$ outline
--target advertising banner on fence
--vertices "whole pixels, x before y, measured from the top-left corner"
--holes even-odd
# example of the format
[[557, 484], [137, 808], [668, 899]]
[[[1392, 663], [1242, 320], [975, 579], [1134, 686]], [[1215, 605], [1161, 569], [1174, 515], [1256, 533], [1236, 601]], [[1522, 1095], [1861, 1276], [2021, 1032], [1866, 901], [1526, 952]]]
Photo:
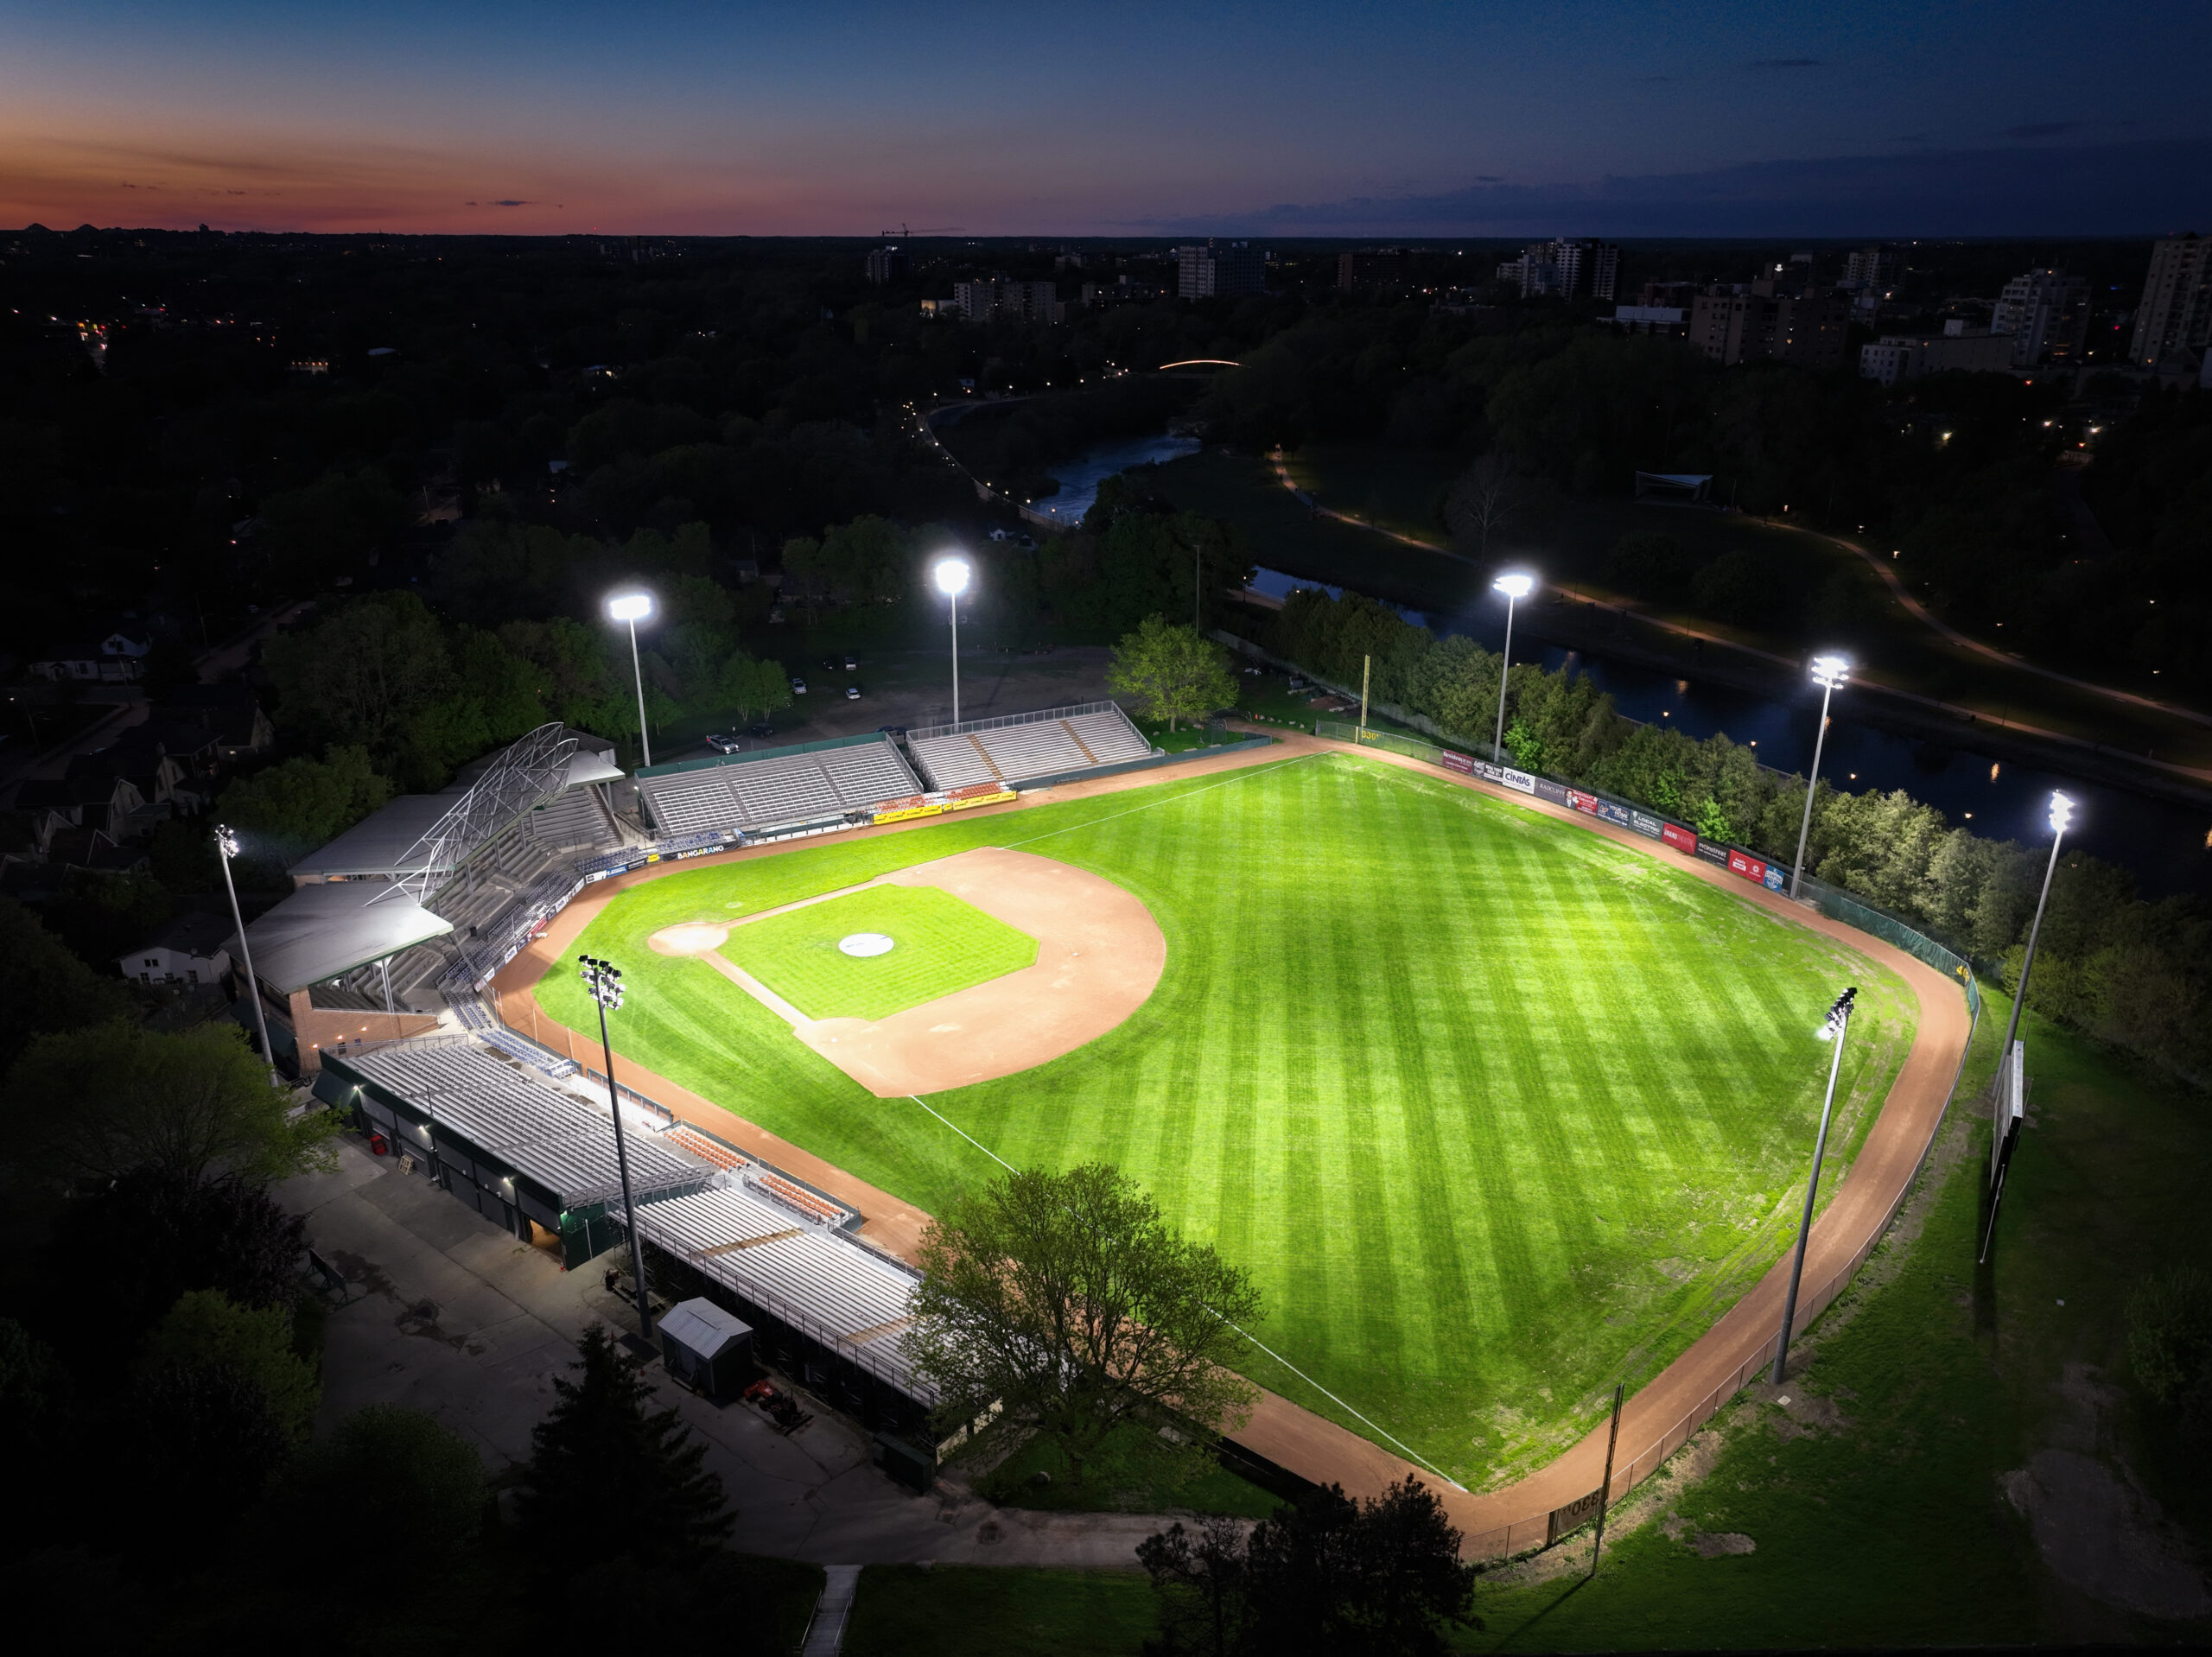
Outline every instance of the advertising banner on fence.
[[1664, 822], [1660, 826], [1659, 836], [1666, 844], [1685, 853], [1693, 854], [1697, 853], [1699, 837], [1690, 829], [1669, 822]]
[[1660, 819], [1641, 810], [1631, 809], [1629, 813], [1629, 825], [1636, 831], [1649, 838], [1662, 838], [1663, 824]]
[[1438, 763], [1444, 768], [1465, 774], [1475, 774], [1477, 763], [1469, 756], [1449, 750], [1439, 750]]
[[1726, 867], [1729, 861], [1729, 854], [1726, 848], [1714, 841], [1698, 837], [1693, 848], [1696, 855], [1702, 859]]
[[1765, 862], [1732, 848], [1727, 851], [1726, 866], [1730, 871], [1749, 880], [1764, 884], [1766, 873]]
[[1535, 784], [1535, 792], [1537, 797], [1554, 804], [1564, 805], [1568, 803], [1568, 790], [1564, 785], [1542, 778], [1536, 778]]
[[1586, 1495], [1551, 1511], [1548, 1519], [1546, 1546], [1552, 1546], [1566, 1534], [1596, 1515], [1600, 1504], [1602, 1491], [1594, 1489]]
[[1540, 791], [1536, 778], [1513, 768], [1503, 767], [1487, 762], [1475, 761], [1476, 773], [1485, 779], [1526, 794], [1535, 794]]
[[1567, 803], [1574, 809], [1594, 816], [1599, 814], [1601, 802], [1596, 797], [1569, 788], [1567, 791]]
[[1596, 814], [1603, 820], [1622, 826], [1633, 827], [1632, 815], [1627, 808], [1600, 798]]
[[1783, 889], [1787, 882], [1787, 871], [1777, 865], [1769, 862], [1765, 867], [1763, 883], [1769, 891], [1779, 892]]

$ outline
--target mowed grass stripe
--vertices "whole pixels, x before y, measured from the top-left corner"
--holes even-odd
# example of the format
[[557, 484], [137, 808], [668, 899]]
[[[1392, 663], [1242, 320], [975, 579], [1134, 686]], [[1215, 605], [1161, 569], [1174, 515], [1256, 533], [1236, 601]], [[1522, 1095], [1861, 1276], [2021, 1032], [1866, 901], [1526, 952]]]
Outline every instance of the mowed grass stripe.
[[[1770, 1260], [1787, 1236], [1775, 1216], [1809, 1145], [1826, 1053], [1808, 1033], [1842, 981], [1862, 983], [1866, 1031], [1846, 1057], [1859, 1134], [1910, 1037], [1910, 993], [1846, 949], [1763, 918], [1726, 892], [1536, 813], [1357, 758], [1323, 757], [1255, 771], [929, 828], [674, 876], [619, 897], [580, 943], [632, 972], [618, 1039], [641, 1060], [921, 1206], [942, 1212], [994, 1171], [987, 1159], [908, 1103], [872, 1100], [701, 963], [643, 957], [642, 938], [671, 922], [751, 911], [977, 845], [1017, 843], [1115, 879], [1150, 905], [1168, 941], [1166, 968], [1151, 1000], [1116, 1032], [1031, 1072], [930, 1099], [930, 1106], [1019, 1165], [1113, 1160], [1155, 1193], [1170, 1218], [1252, 1271], [1269, 1308], [1257, 1335], [1330, 1390], [1471, 1485], [1537, 1461], [1586, 1425], [1600, 1387], [1654, 1374], [1718, 1314], [1754, 1240]], [[1255, 1355], [1254, 1377], [1361, 1430], [1313, 1389]], [[550, 983], [548, 1009], [583, 1028], [582, 996]]]

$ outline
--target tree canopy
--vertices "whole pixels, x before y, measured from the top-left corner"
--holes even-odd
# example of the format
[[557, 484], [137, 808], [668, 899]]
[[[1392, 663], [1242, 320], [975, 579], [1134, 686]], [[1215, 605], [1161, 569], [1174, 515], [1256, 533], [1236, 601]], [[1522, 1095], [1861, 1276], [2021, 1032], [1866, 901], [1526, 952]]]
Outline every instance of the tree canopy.
[[1141, 713], [1148, 719], [1167, 719], [1172, 731], [1180, 718], [1196, 719], [1232, 704], [1237, 687], [1224, 650], [1189, 626], [1171, 625], [1157, 614], [1147, 617], [1135, 632], [1124, 636], [1116, 648], [1106, 681], [1116, 692], [1138, 696]]
[[912, 1346], [918, 1366], [941, 1389], [947, 1423], [966, 1422], [995, 1403], [1014, 1424], [1033, 1427], [1058, 1443], [1080, 1482], [1086, 1458], [1111, 1429], [1141, 1411], [1166, 1411], [1211, 1432], [1243, 1421], [1257, 1392], [1228, 1367], [1243, 1343], [1235, 1326], [1257, 1321], [1261, 1298], [1246, 1273], [1205, 1245], [1185, 1241], [1162, 1220], [1156, 1203], [1116, 1168], [1090, 1163], [1061, 1172], [1013, 1171], [986, 1187], [925, 1232], [918, 1256], [925, 1275], [915, 1298]]

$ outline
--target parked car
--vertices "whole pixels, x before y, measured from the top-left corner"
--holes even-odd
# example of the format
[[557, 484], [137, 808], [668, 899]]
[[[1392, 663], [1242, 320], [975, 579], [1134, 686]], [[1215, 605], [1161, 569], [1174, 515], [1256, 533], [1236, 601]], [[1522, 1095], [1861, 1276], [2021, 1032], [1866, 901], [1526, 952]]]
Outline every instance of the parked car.
[[907, 727], [900, 725], [887, 725], [877, 727], [879, 733], [885, 734], [897, 740], [904, 739], [907, 732]]
[[705, 740], [708, 745], [718, 753], [728, 754], [740, 752], [742, 745], [739, 739], [732, 735], [715, 733], [708, 735]]
[[764, 740], [772, 737], [774, 733], [772, 726], [765, 722], [755, 724], [749, 727], [748, 733], [753, 738]]
[[794, 676], [790, 681], [791, 688], [794, 695], [808, 695], [808, 688], [804, 679]]
[[845, 688], [844, 694], [845, 699], [850, 701], [861, 700], [861, 693], [857, 685], [849, 684]]
[[856, 657], [848, 653], [842, 659], [843, 670], [847, 672], [856, 671], [858, 665]]

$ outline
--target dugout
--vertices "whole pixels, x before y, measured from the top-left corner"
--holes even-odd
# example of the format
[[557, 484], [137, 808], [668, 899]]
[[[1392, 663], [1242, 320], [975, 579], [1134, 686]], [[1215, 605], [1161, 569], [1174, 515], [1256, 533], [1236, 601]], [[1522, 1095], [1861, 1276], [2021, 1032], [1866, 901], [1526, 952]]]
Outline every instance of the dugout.
[[750, 1325], [709, 1299], [700, 1297], [677, 1303], [658, 1324], [665, 1369], [677, 1383], [717, 1405], [725, 1404], [744, 1387], [752, 1371]]

